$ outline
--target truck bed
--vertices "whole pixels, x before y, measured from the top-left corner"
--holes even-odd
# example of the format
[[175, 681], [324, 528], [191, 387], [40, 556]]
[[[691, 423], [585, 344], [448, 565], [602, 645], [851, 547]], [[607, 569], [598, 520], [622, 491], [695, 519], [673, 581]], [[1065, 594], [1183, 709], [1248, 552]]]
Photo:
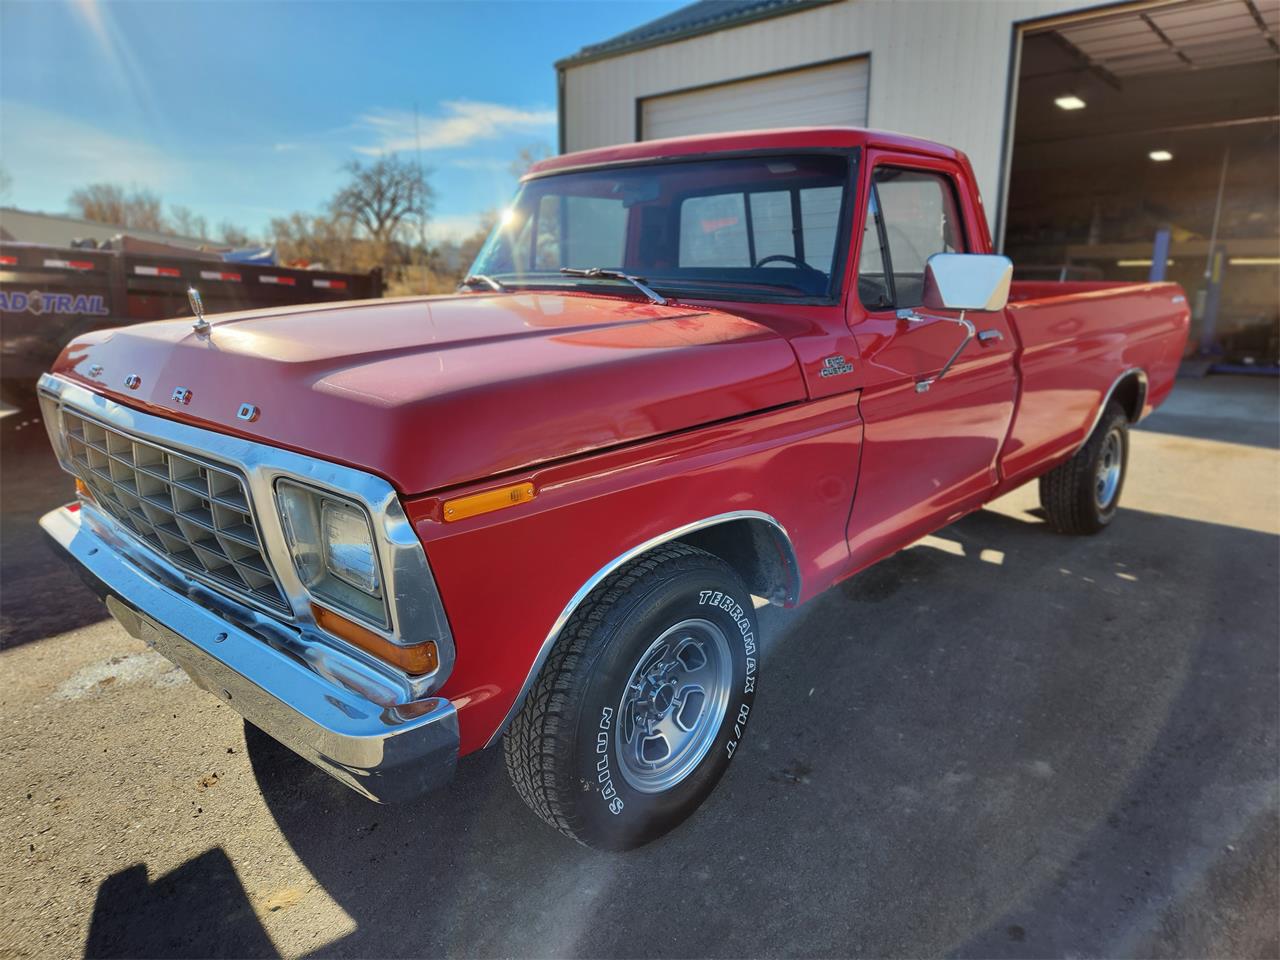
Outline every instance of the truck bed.
[[1188, 310], [1182, 287], [1173, 283], [1133, 283], [1093, 281], [1014, 282], [1007, 311], [1019, 346], [1020, 397], [1002, 457], [1002, 490], [1010, 489], [1071, 453], [1088, 437], [1114, 384], [1129, 372], [1142, 370], [1146, 380], [1139, 417], [1160, 404], [1171, 391], [1186, 341]]

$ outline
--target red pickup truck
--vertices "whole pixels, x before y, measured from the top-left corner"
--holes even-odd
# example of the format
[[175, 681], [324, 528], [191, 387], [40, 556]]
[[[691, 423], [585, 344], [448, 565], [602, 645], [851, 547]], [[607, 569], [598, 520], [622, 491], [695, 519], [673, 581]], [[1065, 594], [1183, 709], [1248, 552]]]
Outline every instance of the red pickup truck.
[[514, 786], [542, 820], [585, 844], [622, 850], [658, 837], [692, 814], [719, 781], [753, 719], [761, 670], [756, 603], [797, 604], [1015, 487], [1037, 478], [1048, 520], [1063, 533], [1094, 534], [1115, 518], [1129, 453], [1128, 429], [1169, 395], [1188, 332], [1188, 303], [1176, 284], [1012, 283], [1010, 261], [995, 255], [967, 158], [942, 145], [867, 130], [823, 128], [741, 133], [632, 144], [548, 159], [531, 169], [457, 295], [244, 312], [166, 321], [86, 334], [69, 344], [40, 387], [45, 419], [59, 459], [77, 479], [78, 499], [41, 521], [130, 632], [154, 645], [247, 719], [352, 788], [378, 801], [413, 797], [449, 779], [458, 757], [502, 742]]

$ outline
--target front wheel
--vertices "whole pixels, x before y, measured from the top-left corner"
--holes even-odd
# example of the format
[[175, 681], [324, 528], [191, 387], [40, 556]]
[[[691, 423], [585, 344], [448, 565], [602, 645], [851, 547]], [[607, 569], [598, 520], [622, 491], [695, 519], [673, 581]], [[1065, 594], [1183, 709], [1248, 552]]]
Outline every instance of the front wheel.
[[504, 741], [506, 766], [519, 795], [547, 823], [587, 846], [616, 850], [632, 849], [663, 835], [688, 818], [712, 792], [741, 742], [754, 702], [758, 671], [757, 624], [750, 596], [733, 570], [715, 556], [682, 544], [670, 544], [629, 563], [610, 577], [569, 619]]
[[1040, 499], [1051, 524], [1058, 532], [1072, 534], [1094, 534], [1106, 527], [1114, 517], [1117, 510], [1126, 474], [1129, 446], [1129, 421], [1126, 413], [1117, 403], [1108, 406], [1094, 431], [1085, 444], [1072, 458], [1040, 478]]

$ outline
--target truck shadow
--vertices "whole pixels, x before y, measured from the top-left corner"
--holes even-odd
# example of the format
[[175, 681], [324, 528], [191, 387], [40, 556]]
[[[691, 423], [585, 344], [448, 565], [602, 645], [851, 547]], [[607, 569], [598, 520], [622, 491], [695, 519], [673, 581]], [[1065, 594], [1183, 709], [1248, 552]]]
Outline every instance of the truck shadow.
[[[416, 803], [395, 807], [371, 806], [251, 728], [245, 735], [265, 803], [301, 861], [358, 925], [350, 935], [318, 948], [323, 955], [528, 955], [661, 956], [1130, 954], [1158, 929], [1182, 931], [1159, 951], [1210, 956], [1226, 948], [1212, 938], [1228, 923], [1265, 955], [1266, 932], [1253, 931], [1213, 898], [1275, 902], [1274, 821], [1280, 662], [1275, 633], [1278, 538], [1271, 534], [1125, 510], [1108, 536], [1078, 540], [1057, 538], [1035, 519], [981, 511], [793, 612], [765, 611], [765, 677], [748, 745], [702, 812], [669, 837], [628, 855], [604, 855], [572, 844], [538, 821], [508, 787], [499, 750], [462, 760], [454, 784]], [[1245, 879], [1212, 883], [1230, 846]], [[1180, 911], [1228, 918], [1179, 926]]]
[[87, 958], [146, 957], [192, 958], [212, 956], [269, 957], [279, 956], [256, 916], [229, 858], [223, 850], [215, 847], [169, 873], [150, 881], [145, 864], [136, 864], [107, 877], [98, 890], [84, 952]]

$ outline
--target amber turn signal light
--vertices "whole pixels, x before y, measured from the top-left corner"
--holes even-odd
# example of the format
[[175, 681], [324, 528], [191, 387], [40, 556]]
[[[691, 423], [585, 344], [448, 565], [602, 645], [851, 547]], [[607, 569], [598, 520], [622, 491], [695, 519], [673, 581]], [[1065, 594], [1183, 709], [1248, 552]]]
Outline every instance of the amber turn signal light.
[[77, 496], [90, 502], [97, 503], [91, 490], [80, 478], [75, 478], [75, 488]]
[[443, 518], [445, 522], [455, 521], [509, 507], [532, 500], [535, 495], [534, 484], [527, 482], [444, 501], [443, 507]]
[[424, 675], [433, 672], [439, 665], [437, 645], [431, 640], [411, 645], [394, 644], [376, 633], [328, 609], [312, 604], [311, 611], [318, 626], [330, 633], [366, 651], [414, 676]]

